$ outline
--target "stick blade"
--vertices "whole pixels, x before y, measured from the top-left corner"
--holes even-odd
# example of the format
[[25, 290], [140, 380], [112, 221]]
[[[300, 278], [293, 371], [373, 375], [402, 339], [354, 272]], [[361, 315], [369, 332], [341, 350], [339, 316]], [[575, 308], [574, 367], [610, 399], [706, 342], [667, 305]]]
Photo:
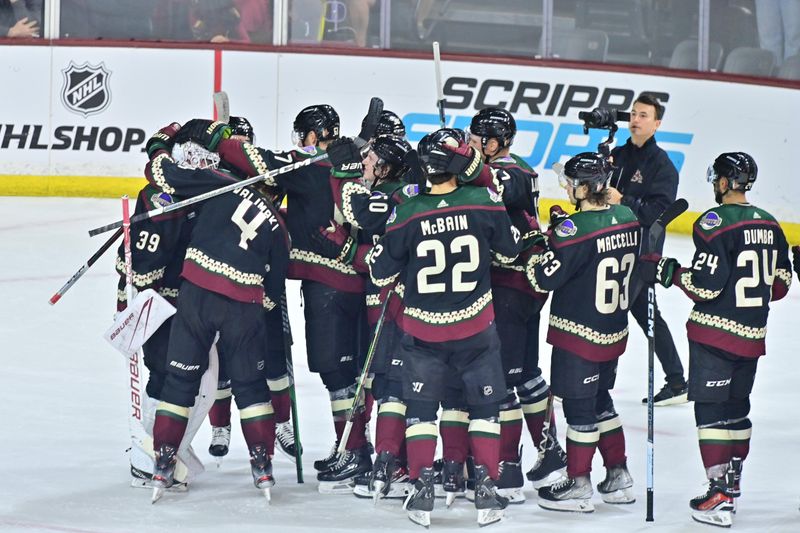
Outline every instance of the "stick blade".
[[229, 97], [225, 91], [220, 91], [213, 94], [213, 100], [217, 115], [217, 120], [227, 123], [230, 118], [230, 112]]
[[677, 200], [667, 207], [650, 227], [647, 244], [648, 248], [642, 253], [650, 253], [660, 249], [665, 230], [668, 225], [688, 209], [688, 201], [682, 198]]
[[377, 128], [384, 106], [382, 99], [378, 97], [372, 97], [370, 103], [368, 111], [365, 117], [363, 125], [356, 141], [356, 145], [363, 146], [370, 139], [373, 137]]

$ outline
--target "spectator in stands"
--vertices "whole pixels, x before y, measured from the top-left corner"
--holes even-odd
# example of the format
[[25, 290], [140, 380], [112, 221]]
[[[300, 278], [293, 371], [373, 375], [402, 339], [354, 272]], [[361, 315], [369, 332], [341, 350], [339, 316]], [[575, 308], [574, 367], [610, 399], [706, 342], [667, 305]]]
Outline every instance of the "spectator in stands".
[[375, 0], [349, 0], [348, 4], [350, 23], [355, 35], [355, 44], [360, 47], [365, 47], [367, 43], [367, 32], [369, 24], [370, 11], [371, 7], [375, 5]]
[[17, 38], [36, 38], [40, 37], [40, 31], [39, 22], [43, 14], [43, 4], [42, 0], [0, 0], [0, 37]]
[[236, 7], [239, 11], [242, 27], [252, 43], [271, 44], [272, 40], [272, 2], [269, 0], [234, 0]]
[[192, 34], [195, 40], [208, 41], [216, 43], [235, 41], [242, 42], [249, 42], [249, 37], [242, 24], [241, 16], [234, 0], [192, 0], [191, 19]]
[[760, 47], [771, 51], [775, 54], [777, 67], [781, 65], [784, 59], [800, 54], [800, 0], [756, 0], [756, 15]]

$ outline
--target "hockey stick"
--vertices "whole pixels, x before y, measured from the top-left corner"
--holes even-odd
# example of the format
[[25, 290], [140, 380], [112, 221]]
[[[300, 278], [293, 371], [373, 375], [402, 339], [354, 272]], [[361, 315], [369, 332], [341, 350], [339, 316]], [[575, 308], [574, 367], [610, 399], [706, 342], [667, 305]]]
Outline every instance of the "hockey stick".
[[[131, 222], [134, 223], [180, 209], [235, 190], [240, 189], [266, 179], [297, 170], [328, 158], [328, 153], [323, 153], [268, 172], [264, 174], [252, 177], [166, 206], [160, 206], [147, 212], [138, 214], [131, 218]], [[354, 141], [359, 148], [363, 147], [374, 134], [378, 121], [383, 110], [383, 101], [377, 97], [372, 97], [364, 126]], [[88, 235], [93, 236], [118, 228], [123, 225], [121, 220], [107, 225], [90, 230]]]
[[441, 73], [441, 65], [440, 48], [438, 40], [432, 43], [433, 50], [435, 73], [436, 84], [437, 106], [439, 114], [440, 127], [445, 128], [446, 124], [444, 106], [444, 101]]
[[300, 438], [299, 423], [293, 363], [291, 348], [293, 341], [289, 317], [285, 289], [280, 300], [282, 323], [284, 347], [287, 367], [287, 371], [290, 381], [290, 388], [289, 388], [291, 407], [291, 413], [295, 446], [295, 459], [297, 479], [297, 483], [304, 483], [303, 475], [302, 454], [303, 452]]
[[213, 96], [214, 106], [216, 114], [216, 120], [221, 122], [228, 123], [230, 119], [230, 107], [228, 95], [225, 91], [214, 92]]
[[345, 425], [343, 431], [337, 450], [338, 455], [344, 453], [348, 439], [352, 430], [354, 415], [361, 401], [361, 397], [365, 387], [371, 365], [384, 322], [389, 303], [395, 291], [390, 289], [382, 306], [368, 350], [361, 373], [359, 377], [352, 405], [347, 412]]
[[[647, 487], [646, 522], [654, 521], [653, 513], [654, 503], [654, 380], [655, 328], [654, 321], [657, 310], [657, 305], [655, 297], [655, 286], [652, 282], [647, 284], [648, 304], [648, 383], [647, 402], [648, 414], [647, 443]], [[688, 209], [688, 202], [684, 199], [678, 199], [664, 210], [655, 222], [650, 227], [647, 244], [642, 244], [642, 254], [651, 253], [655, 251], [664, 234], [666, 227], [676, 218]]]
[[61, 298], [89, 269], [111, 246], [123, 233], [123, 229], [120, 227], [80, 268], [49, 300], [49, 304], [53, 305], [58, 302]]

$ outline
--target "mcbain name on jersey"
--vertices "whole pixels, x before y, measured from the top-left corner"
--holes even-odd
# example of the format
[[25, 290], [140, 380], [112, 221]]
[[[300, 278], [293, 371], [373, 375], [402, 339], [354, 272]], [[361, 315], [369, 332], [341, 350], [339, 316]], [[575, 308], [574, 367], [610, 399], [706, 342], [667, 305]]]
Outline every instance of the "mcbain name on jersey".
[[424, 236], [440, 234], [446, 231], [452, 231], [468, 229], [468, 220], [467, 215], [459, 215], [455, 216], [450, 216], [440, 217], [433, 220], [425, 220], [421, 221], [421, 228]]
[[639, 231], [637, 230], [607, 236], [596, 241], [598, 253], [614, 250], [621, 248], [634, 247], [638, 246]]

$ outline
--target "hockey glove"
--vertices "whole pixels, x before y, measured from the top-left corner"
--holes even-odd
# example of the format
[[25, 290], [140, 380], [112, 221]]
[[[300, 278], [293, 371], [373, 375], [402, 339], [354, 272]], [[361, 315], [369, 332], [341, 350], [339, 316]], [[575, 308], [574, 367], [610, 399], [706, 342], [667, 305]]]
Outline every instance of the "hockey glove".
[[793, 267], [795, 272], [800, 280], [800, 246], [792, 246], [793, 260]]
[[569, 216], [561, 207], [561, 206], [556, 204], [550, 207], [549, 211], [550, 221], [549, 226], [554, 227]]
[[662, 256], [656, 253], [644, 255], [640, 257], [640, 277], [647, 283], [658, 283], [668, 289], [672, 284], [673, 276], [675, 272], [680, 266], [676, 259]]
[[360, 150], [351, 138], [342, 137], [331, 142], [328, 146], [326, 150], [330, 162], [332, 166], [337, 167], [348, 165], [356, 164], [360, 165], [362, 158]]
[[466, 143], [462, 142], [456, 147], [446, 144], [442, 144], [441, 147], [452, 153], [445, 167], [446, 172], [458, 175], [461, 182], [469, 182], [475, 180], [479, 175], [483, 167], [483, 164], [480, 153]]
[[181, 144], [191, 140], [210, 151], [215, 151], [221, 140], [229, 138], [231, 134], [231, 129], [226, 123], [204, 119], [192, 119], [183, 126], [175, 138], [175, 142]]
[[538, 248], [538, 251], [542, 251], [548, 249], [548, 242], [545, 234], [538, 230], [530, 230], [522, 236], [522, 251], [534, 248]]
[[146, 151], [150, 160], [160, 151], [164, 150], [170, 153], [174, 144], [174, 140], [181, 127], [179, 123], [173, 122], [154, 133], [146, 143]]
[[319, 227], [317, 233], [313, 233], [312, 237], [320, 254], [324, 256], [341, 262], [345, 264], [352, 264], [356, 254], [357, 249], [356, 242], [345, 227], [332, 221], [329, 228]]

